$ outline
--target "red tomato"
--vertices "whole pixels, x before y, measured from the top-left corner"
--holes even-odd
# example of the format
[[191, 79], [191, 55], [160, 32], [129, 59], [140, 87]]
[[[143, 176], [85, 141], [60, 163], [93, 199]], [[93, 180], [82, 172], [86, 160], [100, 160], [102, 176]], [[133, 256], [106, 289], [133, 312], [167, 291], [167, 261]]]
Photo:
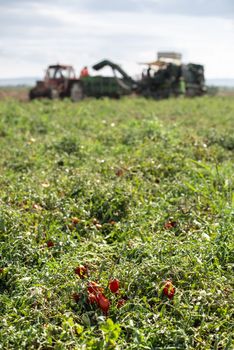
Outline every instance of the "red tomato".
[[109, 310], [110, 305], [110, 301], [101, 293], [98, 293], [96, 297], [97, 298], [97, 302], [99, 306], [105, 315], [107, 315], [107, 314]]
[[47, 242], [47, 247], [53, 247], [54, 246], [54, 242], [50, 240], [48, 241]]
[[170, 280], [167, 280], [165, 284], [163, 290], [164, 295], [168, 297], [170, 299], [172, 299], [175, 293], [175, 288]]
[[127, 301], [123, 299], [119, 299], [121, 300], [118, 300], [117, 304], [117, 308], [121, 308], [126, 302]]
[[177, 226], [177, 222], [173, 221], [169, 221], [165, 223], [164, 226], [165, 229], [171, 229]]
[[120, 168], [115, 171], [116, 176], [120, 177], [124, 175], [124, 173], [123, 169]]
[[75, 271], [75, 275], [76, 273], [81, 279], [85, 279], [83, 278], [87, 277], [87, 267], [86, 267], [82, 265], [81, 265], [77, 267], [76, 267], [74, 271]]
[[95, 294], [93, 293], [89, 293], [88, 296], [88, 302], [91, 304], [93, 304], [97, 302], [97, 298]]
[[87, 288], [89, 293], [95, 293], [93, 294], [101, 293], [105, 290], [99, 285], [95, 282], [92, 281], [88, 283], [88, 288]]
[[120, 284], [119, 280], [118, 279], [114, 279], [110, 281], [109, 284], [109, 288], [112, 293], [114, 293], [118, 292], [118, 291]]

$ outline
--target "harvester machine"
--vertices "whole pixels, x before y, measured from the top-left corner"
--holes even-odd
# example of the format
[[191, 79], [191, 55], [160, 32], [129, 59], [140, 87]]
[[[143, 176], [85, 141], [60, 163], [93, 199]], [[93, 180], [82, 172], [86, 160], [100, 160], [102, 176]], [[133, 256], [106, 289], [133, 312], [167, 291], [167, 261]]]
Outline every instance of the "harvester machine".
[[142, 74], [142, 79], [138, 83], [138, 93], [143, 96], [157, 99], [183, 95], [192, 97], [193, 96], [199, 96], [203, 95], [206, 91], [204, 75], [204, 69], [202, 65], [195, 64], [191, 63], [187, 64], [177, 64], [169, 62], [157, 61], [149, 64], [146, 70]]

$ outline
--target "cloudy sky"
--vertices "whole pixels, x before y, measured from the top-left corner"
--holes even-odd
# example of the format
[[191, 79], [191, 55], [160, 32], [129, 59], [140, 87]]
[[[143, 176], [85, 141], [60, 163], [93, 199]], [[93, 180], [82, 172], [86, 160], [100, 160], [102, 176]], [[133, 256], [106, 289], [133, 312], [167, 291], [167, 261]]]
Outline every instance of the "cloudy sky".
[[184, 62], [191, 62], [205, 64], [206, 78], [234, 78], [234, 0], [39, 0], [0, 0], [0, 78], [36, 76], [41, 77], [47, 64], [58, 63], [73, 64], [78, 71], [85, 65], [91, 65], [104, 58], [108, 58], [122, 65], [125, 70], [131, 74], [140, 73], [141, 67], [136, 63], [156, 59], [156, 51], [165, 50], [182, 52]]

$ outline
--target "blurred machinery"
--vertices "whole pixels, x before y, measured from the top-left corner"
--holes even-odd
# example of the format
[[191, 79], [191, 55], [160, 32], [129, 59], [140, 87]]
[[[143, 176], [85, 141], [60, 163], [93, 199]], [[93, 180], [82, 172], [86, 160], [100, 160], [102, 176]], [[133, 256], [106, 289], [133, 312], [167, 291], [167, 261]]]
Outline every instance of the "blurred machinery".
[[44, 81], [37, 81], [36, 86], [29, 91], [29, 99], [42, 98], [51, 98], [49, 99], [70, 97], [74, 101], [78, 101], [86, 97], [93, 97], [97, 98], [106, 97], [117, 98], [134, 93], [141, 96], [154, 99], [167, 98], [173, 96], [202, 96], [206, 91], [204, 72], [204, 66], [192, 63], [187, 64], [183, 64], [181, 54], [172, 52], [159, 52], [157, 60], [152, 62], [142, 63], [145, 67], [142, 72], [141, 79], [135, 80], [130, 77], [119, 65], [108, 60], [103, 60], [94, 65], [92, 68], [97, 71], [107, 67], [111, 68], [112, 72], [112, 76], [104, 76], [100, 75], [83, 77], [77, 78], [73, 67], [68, 65], [51, 65], [47, 68]]

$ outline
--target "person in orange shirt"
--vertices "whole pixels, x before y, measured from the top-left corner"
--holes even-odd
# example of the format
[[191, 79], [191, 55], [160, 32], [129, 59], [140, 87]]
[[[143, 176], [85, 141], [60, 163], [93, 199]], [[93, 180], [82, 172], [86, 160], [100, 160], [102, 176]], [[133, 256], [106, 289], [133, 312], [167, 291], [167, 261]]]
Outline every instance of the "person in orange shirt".
[[88, 69], [86, 65], [81, 71], [80, 74], [80, 78], [84, 77], [88, 77], [89, 75]]

